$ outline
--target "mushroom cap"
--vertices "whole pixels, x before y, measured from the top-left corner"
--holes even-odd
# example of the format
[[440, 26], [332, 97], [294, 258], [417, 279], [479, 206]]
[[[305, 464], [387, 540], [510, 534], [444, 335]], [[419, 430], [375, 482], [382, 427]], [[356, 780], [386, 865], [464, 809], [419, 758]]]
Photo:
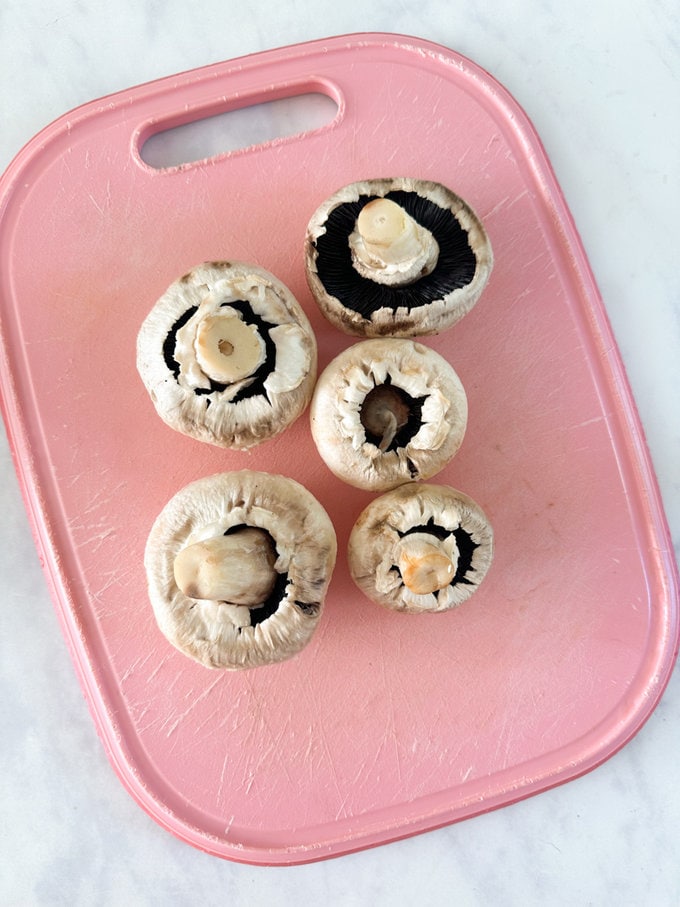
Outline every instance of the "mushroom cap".
[[[447, 464], [461, 445], [467, 425], [468, 406], [464, 388], [456, 372], [444, 357], [419, 342], [408, 339], [384, 338], [361, 341], [344, 350], [330, 362], [319, 376], [310, 407], [311, 432], [320, 455], [334, 475], [349, 484], [366, 490], [383, 491], [404, 483], [433, 476]], [[414, 418], [396, 436], [393, 443], [384, 450], [368, 434], [362, 420], [363, 409], [371, 391], [382, 386], [399, 389], [410, 403]]]
[[[247, 469], [202, 478], [182, 488], [165, 506], [154, 523], [147, 540], [144, 559], [150, 601], [160, 630], [177, 649], [207, 667], [233, 670], [275, 663], [296, 655], [310, 640], [319, 622], [338, 550], [334, 528], [324, 508], [305, 487], [287, 477]], [[256, 527], [270, 534], [276, 551], [277, 589], [281, 599], [266, 618], [250, 625], [246, 608], [189, 598], [178, 588], [174, 573], [175, 558], [184, 548], [242, 526]]]
[[[274, 276], [260, 267], [248, 263], [223, 261], [202, 263], [172, 283], [151, 309], [142, 325], [137, 338], [137, 369], [159, 415], [171, 428], [201, 441], [225, 448], [246, 449], [277, 435], [300, 416], [309, 403], [316, 378], [317, 362], [317, 344], [311, 326], [302, 308], [289, 289]], [[217, 321], [228, 322], [224, 314], [256, 327], [265, 359], [255, 370], [231, 383], [220, 383], [204, 371], [200, 344], [202, 337], [201, 326]]]
[[[391, 610], [413, 613], [446, 611], [463, 603], [475, 592], [485, 577], [493, 558], [493, 530], [484, 512], [475, 501], [460, 491], [445, 485], [409, 483], [392, 490], [371, 502], [358, 517], [350, 534], [348, 545], [348, 559], [351, 576], [358, 587], [369, 599]], [[457, 570], [451, 583], [435, 593], [417, 594], [405, 585], [398, 566], [404, 540], [411, 533], [417, 534], [419, 541], [427, 532], [445, 548], [457, 552]]]
[[[352, 183], [338, 190], [320, 205], [309, 221], [305, 243], [305, 260], [307, 281], [311, 292], [325, 317], [336, 327], [348, 334], [366, 337], [390, 336], [397, 337], [425, 336], [439, 333], [459, 321], [477, 302], [489, 278], [493, 264], [493, 254], [489, 238], [480, 219], [465, 201], [445, 186], [433, 181], [403, 178], [373, 179]], [[362, 207], [376, 198], [385, 197], [400, 204], [412, 218], [432, 233], [439, 246], [437, 265], [424, 276], [403, 286], [382, 286], [359, 272], [353, 266], [349, 240]]]

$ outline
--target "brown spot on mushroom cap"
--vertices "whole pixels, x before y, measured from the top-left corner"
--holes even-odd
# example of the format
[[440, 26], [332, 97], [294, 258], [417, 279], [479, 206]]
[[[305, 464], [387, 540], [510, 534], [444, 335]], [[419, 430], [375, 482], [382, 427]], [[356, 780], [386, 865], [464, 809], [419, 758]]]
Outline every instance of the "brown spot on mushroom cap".
[[201, 598], [200, 592], [201, 592], [197, 585], [193, 584], [188, 584], [183, 591], [186, 596], [190, 598], [197, 599]]

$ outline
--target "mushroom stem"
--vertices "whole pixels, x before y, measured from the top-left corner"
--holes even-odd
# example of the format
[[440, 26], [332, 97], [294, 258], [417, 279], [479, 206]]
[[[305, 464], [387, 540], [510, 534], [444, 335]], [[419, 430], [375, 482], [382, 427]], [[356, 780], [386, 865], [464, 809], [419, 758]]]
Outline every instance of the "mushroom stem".
[[431, 232], [419, 224], [398, 204], [387, 198], [377, 198], [364, 205], [359, 214], [353, 232], [349, 238], [355, 268], [362, 274], [378, 282], [394, 285], [404, 285], [432, 272], [437, 262], [440, 249]]
[[397, 388], [390, 385], [377, 385], [366, 395], [361, 410], [360, 419], [365, 430], [372, 436], [378, 439], [378, 447], [381, 452], [385, 452], [391, 445], [399, 430], [406, 425], [410, 416], [410, 408]]
[[252, 375], [262, 363], [265, 357], [264, 343], [255, 326], [245, 323], [237, 315], [209, 315], [200, 321], [196, 331], [195, 346], [196, 359], [203, 372], [214, 381], [225, 384], [231, 384]]
[[449, 585], [455, 576], [457, 567], [457, 551], [447, 552], [441, 542], [433, 535], [426, 533], [413, 533], [405, 536], [400, 543], [397, 558], [397, 564], [404, 583], [415, 594], [430, 594], [442, 589]]
[[192, 544], [181, 550], [174, 560], [173, 568], [175, 580], [180, 590], [189, 598], [256, 607], [265, 602], [273, 590], [276, 578], [274, 567], [276, 556], [268, 532], [252, 527], [243, 527], [237, 531]]

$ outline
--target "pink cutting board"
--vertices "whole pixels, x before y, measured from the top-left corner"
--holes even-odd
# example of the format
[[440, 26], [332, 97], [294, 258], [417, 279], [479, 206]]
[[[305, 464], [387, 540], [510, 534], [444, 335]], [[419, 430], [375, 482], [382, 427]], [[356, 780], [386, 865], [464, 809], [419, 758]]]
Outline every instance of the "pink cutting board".
[[[440, 826], [531, 795], [592, 769], [632, 738], [656, 705], [673, 667], [678, 641], [677, 575], [659, 496], [631, 395], [587, 260], [539, 139], [518, 104], [486, 72], [450, 50], [414, 38], [371, 34], [335, 38], [252, 56], [168, 78], [82, 106], [46, 128], [20, 152], [0, 183], [2, 395], [6, 423], [35, 536], [78, 674], [109, 757], [128, 791], [163, 827], [207, 852], [243, 862], [277, 864], [319, 860]], [[363, 599], [349, 580], [344, 551], [352, 522], [372, 496], [343, 485], [328, 472], [312, 445], [306, 415], [279, 438], [247, 453], [225, 452], [177, 435], [157, 418], [135, 369], [136, 333], [149, 308], [170, 282], [200, 261], [227, 258], [255, 261], [280, 277], [300, 299], [318, 336], [321, 367], [353, 341], [327, 325], [309, 296], [303, 272], [303, 239], [308, 218], [327, 195], [350, 181], [397, 174], [441, 181], [468, 200], [484, 221], [496, 253], [494, 274], [477, 307], [454, 328], [427, 342], [451, 361], [469, 393], [470, 424], [460, 453], [438, 477], [479, 500], [495, 525], [496, 559], [482, 588], [457, 611], [417, 617], [387, 612]], [[211, 672], [172, 649], [157, 629], [146, 595], [142, 558], [147, 532], [168, 498], [193, 478], [244, 466], [285, 473], [306, 485], [325, 505], [337, 529], [340, 555], [320, 629], [309, 646], [293, 661], [243, 673]], [[324, 128], [178, 168], [157, 171], [142, 162], [139, 147], [154, 132], [206, 115], [305, 91], [325, 92], [339, 104], [336, 118]]]

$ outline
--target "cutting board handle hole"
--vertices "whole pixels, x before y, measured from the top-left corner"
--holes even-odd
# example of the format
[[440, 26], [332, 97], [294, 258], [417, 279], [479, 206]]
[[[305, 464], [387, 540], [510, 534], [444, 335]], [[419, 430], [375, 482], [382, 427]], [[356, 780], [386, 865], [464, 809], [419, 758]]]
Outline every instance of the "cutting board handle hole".
[[139, 151], [142, 160], [151, 167], [163, 170], [198, 162], [225, 154], [248, 150], [283, 139], [319, 130], [333, 122], [339, 112], [339, 103], [322, 89], [316, 88], [245, 104], [240, 97], [238, 105], [216, 111], [214, 106], [197, 114], [184, 114], [159, 128], [158, 122], [141, 134]]

